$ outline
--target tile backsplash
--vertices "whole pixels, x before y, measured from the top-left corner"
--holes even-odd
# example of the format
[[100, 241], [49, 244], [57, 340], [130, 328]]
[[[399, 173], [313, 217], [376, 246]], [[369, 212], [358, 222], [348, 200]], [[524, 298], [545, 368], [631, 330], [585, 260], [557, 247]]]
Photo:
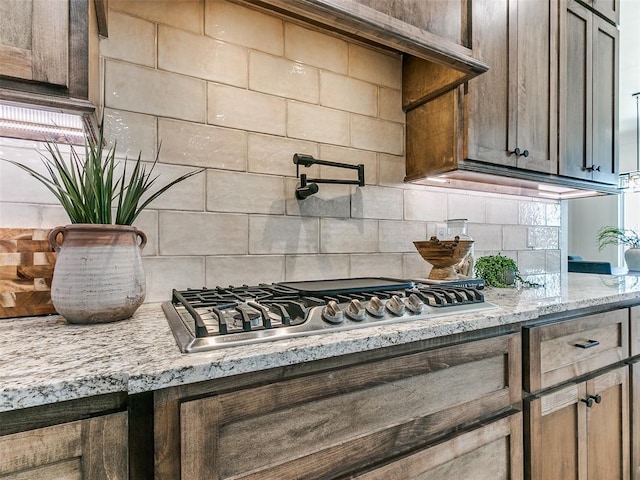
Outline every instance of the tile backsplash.
[[[119, 157], [153, 159], [160, 144], [159, 182], [167, 181], [195, 167], [206, 167], [206, 172], [181, 183], [154, 202], [135, 223], [149, 235], [144, 254], [149, 302], [167, 300], [173, 288], [361, 276], [425, 277], [430, 268], [416, 252], [411, 241], [425, 239], [436, 233], [436, 225], [448, 218], [468, 218], [476, 255], [501, 252], [516, 259], [523, 273], [536, 279], [543, 275], [560, 277], [560, 204], [556, 202], [404, 184], [404, 115], [401, 109], [401, 56], [373, 48], [223, 0], [139, 1], [113, 0], [109, 2], [109, 38], [101, 40], [101, 63], [107, 133], [117, 140]], [[47, 190], [13, 166], [0, 162], [0, 217], [2, 227], [48, 227], [68, 223], [68, 218]], [[320, 192], [302, 201], [295, 200], [296, 170], [291, 158], [297, 152], [325, 160], [365, 165], [366, 187], [320, 184]], [[42, 143], [0, 138], [0, 156], [38, 167]], [[355, 172], [316, 165], [305, 171], [312, 178], [354, 178]]]

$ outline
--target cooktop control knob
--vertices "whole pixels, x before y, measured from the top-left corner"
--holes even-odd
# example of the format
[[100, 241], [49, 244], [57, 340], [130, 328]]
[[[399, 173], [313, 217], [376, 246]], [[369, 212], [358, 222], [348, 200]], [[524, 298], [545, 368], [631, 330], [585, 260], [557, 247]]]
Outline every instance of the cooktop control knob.
[[393, 314], [397, 316], [402, 316], [406, 310], [406, 306], [402, 299], [396, 295], [394, 295], [386, 302], [386, 309]]
[[344, 318], [344, 314], [336, 301], [332, 300], [322, 309], [322, 318], [327, 322], [333, 324], [339, 324], [343, 322]]
[[423, 301], [415, 294], [410, 294], [408, 298], [405, 303], [406, 306], [409, 311], [415, 314], [419, 314], [424, 311], [425, 305]]
[[352, 299], [346, 309], [346, 314], [351, 320], [358, 321], [363, 321], [366, 317], [366, 312], [361, 303], [358, 299]]
[[384, 316], [384, 305], [380, 299], [376, 295], [370, 299], [365, 308], [368, 313], [373, 316], [379, 318]]

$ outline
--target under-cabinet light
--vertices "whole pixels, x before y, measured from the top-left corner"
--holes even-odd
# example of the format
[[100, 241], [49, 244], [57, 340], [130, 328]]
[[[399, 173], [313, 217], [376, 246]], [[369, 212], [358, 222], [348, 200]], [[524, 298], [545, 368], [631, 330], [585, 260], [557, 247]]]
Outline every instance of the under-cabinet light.
[[44, 141], [44, 140], [77, 145], [84, 145], [85, 134], [82, 116], [47, 110], [28, 108], [19, 106], [0, 104], [0, 136]]

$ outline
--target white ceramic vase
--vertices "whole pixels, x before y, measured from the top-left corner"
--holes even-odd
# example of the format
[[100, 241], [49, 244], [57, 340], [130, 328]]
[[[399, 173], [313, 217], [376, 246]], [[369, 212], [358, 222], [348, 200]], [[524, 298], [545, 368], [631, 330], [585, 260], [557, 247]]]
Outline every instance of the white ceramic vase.
[[145, 277], [140, 253], [146, 242], [146, 235], [134, 227], [119, 225], [85, 224], [73, 224], [54, 228], [49, 234], [49, 241], [58, 253], [51, 286], [51, 298], [56, 311], [71, 323], [106, 323], [129, 318], [144, 301], [146, 290]]
[[630, 271], [640, 272], [640, 248], [631, 248], [626, 250], [624, 256], [625, 256], [625, 260], [627, 267]]

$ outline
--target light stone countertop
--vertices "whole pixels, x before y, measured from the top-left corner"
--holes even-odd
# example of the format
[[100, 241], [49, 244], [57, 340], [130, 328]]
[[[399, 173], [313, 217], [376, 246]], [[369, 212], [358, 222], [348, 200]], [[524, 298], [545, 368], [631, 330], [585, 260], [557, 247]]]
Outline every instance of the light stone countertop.
[[469, 331], [532, 320], [544, 315], [593, 306], [640, 299], [640, 277], [631, 275], [616, 277], [570, 273], [562, 281], [550, 282], [543, 288], [514, 290], [486, 288], [485, 299], [500, 306], [496, 310], [395, 324], [228, 348], [201, 353], [181, 354], [159, 304], [144, 304], [131, 319], [110, 324], [94, 325], [70, 325], [58, 315], [0, 320], [0, 412], [95, 395], [125, 391], [131, 394], [352, 353]]

